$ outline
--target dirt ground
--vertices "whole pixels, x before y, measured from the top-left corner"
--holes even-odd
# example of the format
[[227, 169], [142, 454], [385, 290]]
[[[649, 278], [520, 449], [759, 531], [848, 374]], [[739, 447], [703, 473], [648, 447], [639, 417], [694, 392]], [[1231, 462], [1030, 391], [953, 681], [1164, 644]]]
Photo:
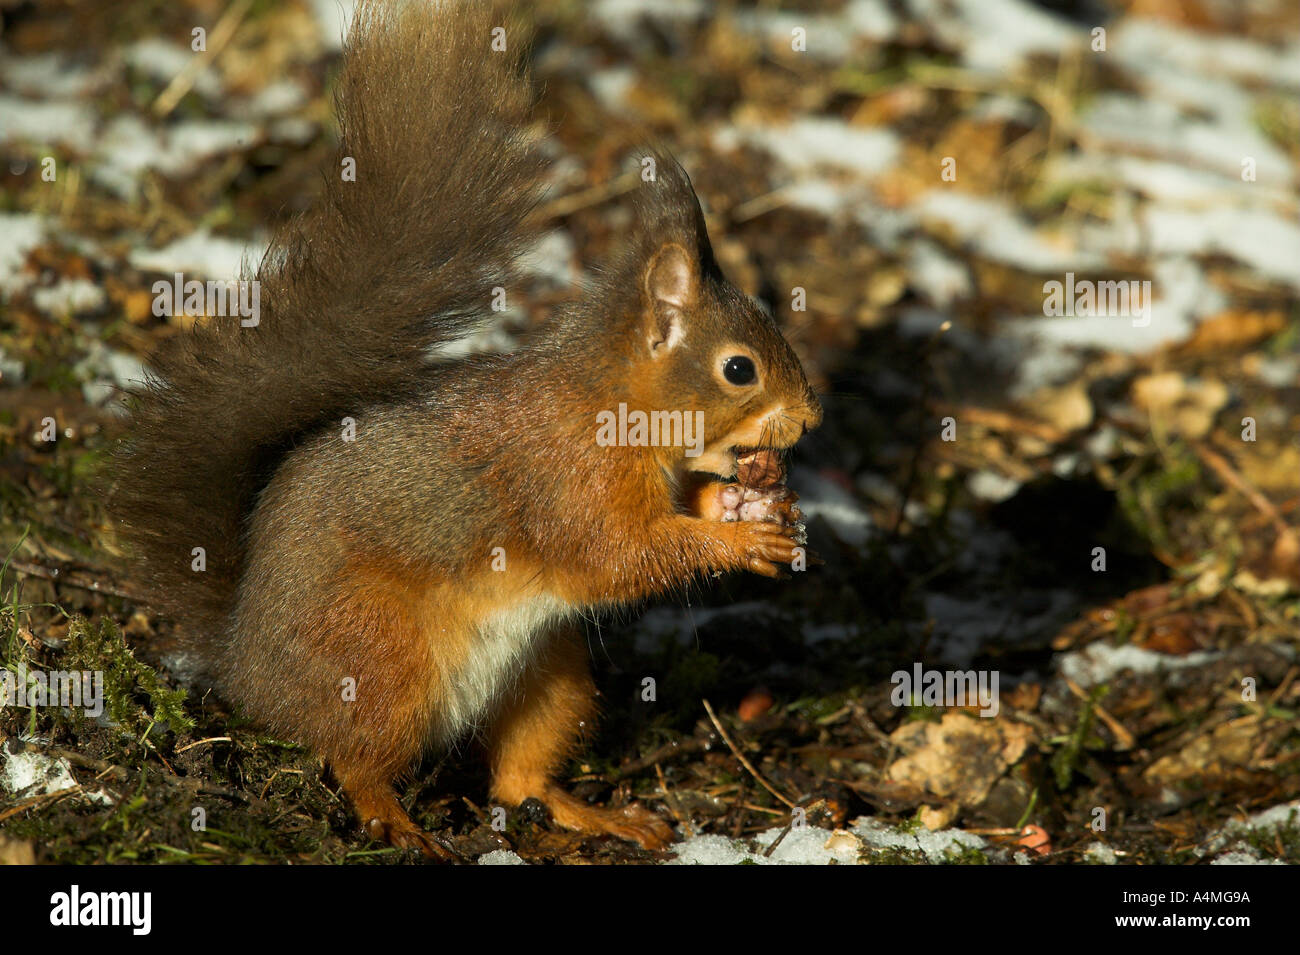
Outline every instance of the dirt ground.
[[[547, 240], [536, 254], [527, 302], [475, 345], [500, 349], [576, 294], [573, 283], [625, 233], [629, 159], [648, 134], [672, 146], [705, 200], [717, 253], [730, 278], [771, 306], [823, 395], [826, 423], [795, 450], [792, 475], [821, 564], [784, 582], [732, 577], [588, 628], [604, 717], [566, 773], [572, 790], [600, 803], [639, 800], [671, 820], [684, 840], [676, 855], [561, 831], [528, 804], [496, 828], [475, 742], [429, 757], [400, 788], [402, 803], [464, 860], [546, 862], [1178, 863], [1300, 861], [1300, 369], [1300, 9], [1293, 3], [808, 0], [798, 3], [663, 4], [539, 3], [534, 68], [557, 159]], [[154, 0], [98, 5], [0, 2], [0, 598], [0, 664], [11, 673], [85, 670], [103, 673], [104, 713], [15, 704], [0, 709], [0, 859], [66, 863], [374, 863], [418, 860], [365, 839], [329, 772], [309, 750], [265, 735], [197, 685], [167, 623], [138, 602], [98, 486], [121, 417], [115, 390], [137, 380], [152, 348], [184, 322], [152, 314], [152, 284], [182, 270], [229, 278], [275, 226], [311, 203], [331, 141], [329, 102], [339, 27], [309, 0]], [[998, 678], [997, 714], [899, 693], [894, 675], [918, 666]], [[1048, 284], [1111, 281], [1147, 295], [1123, 314], [1053, 314]], [[189, 44], [195, 26], [206, 28], [209, 53], [197, 64]]]

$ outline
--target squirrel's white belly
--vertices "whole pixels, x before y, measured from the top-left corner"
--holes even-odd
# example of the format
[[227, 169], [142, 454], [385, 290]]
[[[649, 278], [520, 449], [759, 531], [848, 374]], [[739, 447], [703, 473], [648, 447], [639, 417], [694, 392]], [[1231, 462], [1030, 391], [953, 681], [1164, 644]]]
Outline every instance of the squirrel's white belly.
[[472, 637], [468, 656], [450, 675], [443, 688], [445, 695], [439, 702], [445, 736], [451, 739], [471, 728], [477, 730], [489, 704], [516, 681], [525, 671], [542, 639], [554, 624], [576, 610], [572, 606], [550, 595], [527, 597], [513, 607], [493, 614], [483, 620]]

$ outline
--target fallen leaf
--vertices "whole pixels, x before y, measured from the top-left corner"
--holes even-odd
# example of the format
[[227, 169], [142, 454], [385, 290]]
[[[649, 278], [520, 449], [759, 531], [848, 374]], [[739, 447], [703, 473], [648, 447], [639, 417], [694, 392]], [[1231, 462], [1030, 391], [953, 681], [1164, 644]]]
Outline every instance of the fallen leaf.
[[9, 838], [0, 832], [0, 865], [34, 865], [36, 861], [33, 847], [31, 843], [23, 840]]
[[961, 713], [947, 712], [939, 723], [913, 722], [905, 724], [891, 734], [891, 740], [905, 754], [890, 765], [886, 775], [894, 782], [926, 791], [943, 802], [967, 808], [979, 805], [1000, 776], [1023, 756], [1032, 738], [1032, 730], [1018, 722], [971, 717]]
[[1202, 614], [1181, 612], [1166, 615], [1154, 621], [1142, 631], [1140, 640], [1135, 641], [1144, 649], [1175, 656], [1185, 655], [1204, 648], [1209, 644], [1213, 636], [1213, 624]]
[[928, 830], [937, 831], [948, 828], [955, 818], [958, 806], [950, 805], [938, 808], [924, 805], [919, 808], [919, 820]]
[[1089, 427], [1094, 419], [1094, 409], [1084, 381], [1079, 380], [1062, 387], [1041, 389], [1026, 404], [1037, 417], [1048, 422], [1063, 432], [1070, 433]]
[[833, 851], [862, 848], [862, 842], [860, 838], [847, 830], [837, 829], [828, 837], [822, 848]]
[[1267, 743], [1269, 736], [1277, 732], [1276, 727], [1268, 726], [1257, 716], [1251, 715], [1233, 720], [1216, 727], [1210, 734], [1198, 736], [1178, 751], [1161, 757], [1145, 770], [1143, 777], [1149, 781], [1165, 785], [1193, 781], [1203, 786], [1208, 778], [1233, 775], [1234, 771], [1249, 769], [1255, 763], [1255, 754], [1261, 743]]
[[1222, 382], [1211, 379], [1189, 379], [1176, 372], [1163, 372], [1142, 377], [1133, 382], [1132, 393], [1134, 403], [1165, 428], [1186, 438], [1198, 439], [1207, 435], [1213, 426], [1215, 416], [1227, 403], [1230, 393]]
[[1228, 310], [1203, 320], [1197, 325], [1191, 337], [1177, 347], [1178, 351], [1186, 353], [1218, 354], [1226, 350], [1247, 347], [1274, 335], [1285, 327], [1287, 321], [1281, 311], [1265, 312]]

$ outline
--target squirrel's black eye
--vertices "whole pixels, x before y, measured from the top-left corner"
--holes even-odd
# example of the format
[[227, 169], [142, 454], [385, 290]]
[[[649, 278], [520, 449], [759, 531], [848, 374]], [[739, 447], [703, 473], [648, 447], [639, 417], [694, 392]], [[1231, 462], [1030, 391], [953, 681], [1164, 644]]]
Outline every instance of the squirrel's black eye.
[[752, 383], [756, 377], [756, 372], [754, 364], [750, 358], [743, 356], [731, 356], [725, 362], [723, 370], [724, 376], [728, 382], [734, 385], [746, 385]]

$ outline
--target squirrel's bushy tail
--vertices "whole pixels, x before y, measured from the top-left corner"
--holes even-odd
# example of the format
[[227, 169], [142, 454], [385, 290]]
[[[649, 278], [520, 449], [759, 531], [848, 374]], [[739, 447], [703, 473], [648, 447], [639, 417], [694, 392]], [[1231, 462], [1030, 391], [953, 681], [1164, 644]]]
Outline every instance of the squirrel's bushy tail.
[[[152, 361], [152, 378], [132, 402], [130, 430], [117, 459], [113, 507], [137, 566], [136, 587], [195, 636], [213, 636], [222, 626], [241, 574], [244, 521], [282, 454], [302, 435], [378, 401], [409, 392], [427, 371], [429, 347], [469, 332], [528, 239], [523, 223], [537, 201], [543, 163], [525, 129], [532, 94], [520, 73], [525, 31], [493, 17], [488, 4], [362, 1], [351, 28], [335, 96], [341, 144], [315, 208], [278, 232], [255, 275], [260, 284], [260, 322], [244, 328], [237, 317], [214, 318], [166, 343]], [[504, 26], [507, 53], [492, 49], [495, 26]], [[196, 570], [196, 548], [202, 548], [206, 569]]]

